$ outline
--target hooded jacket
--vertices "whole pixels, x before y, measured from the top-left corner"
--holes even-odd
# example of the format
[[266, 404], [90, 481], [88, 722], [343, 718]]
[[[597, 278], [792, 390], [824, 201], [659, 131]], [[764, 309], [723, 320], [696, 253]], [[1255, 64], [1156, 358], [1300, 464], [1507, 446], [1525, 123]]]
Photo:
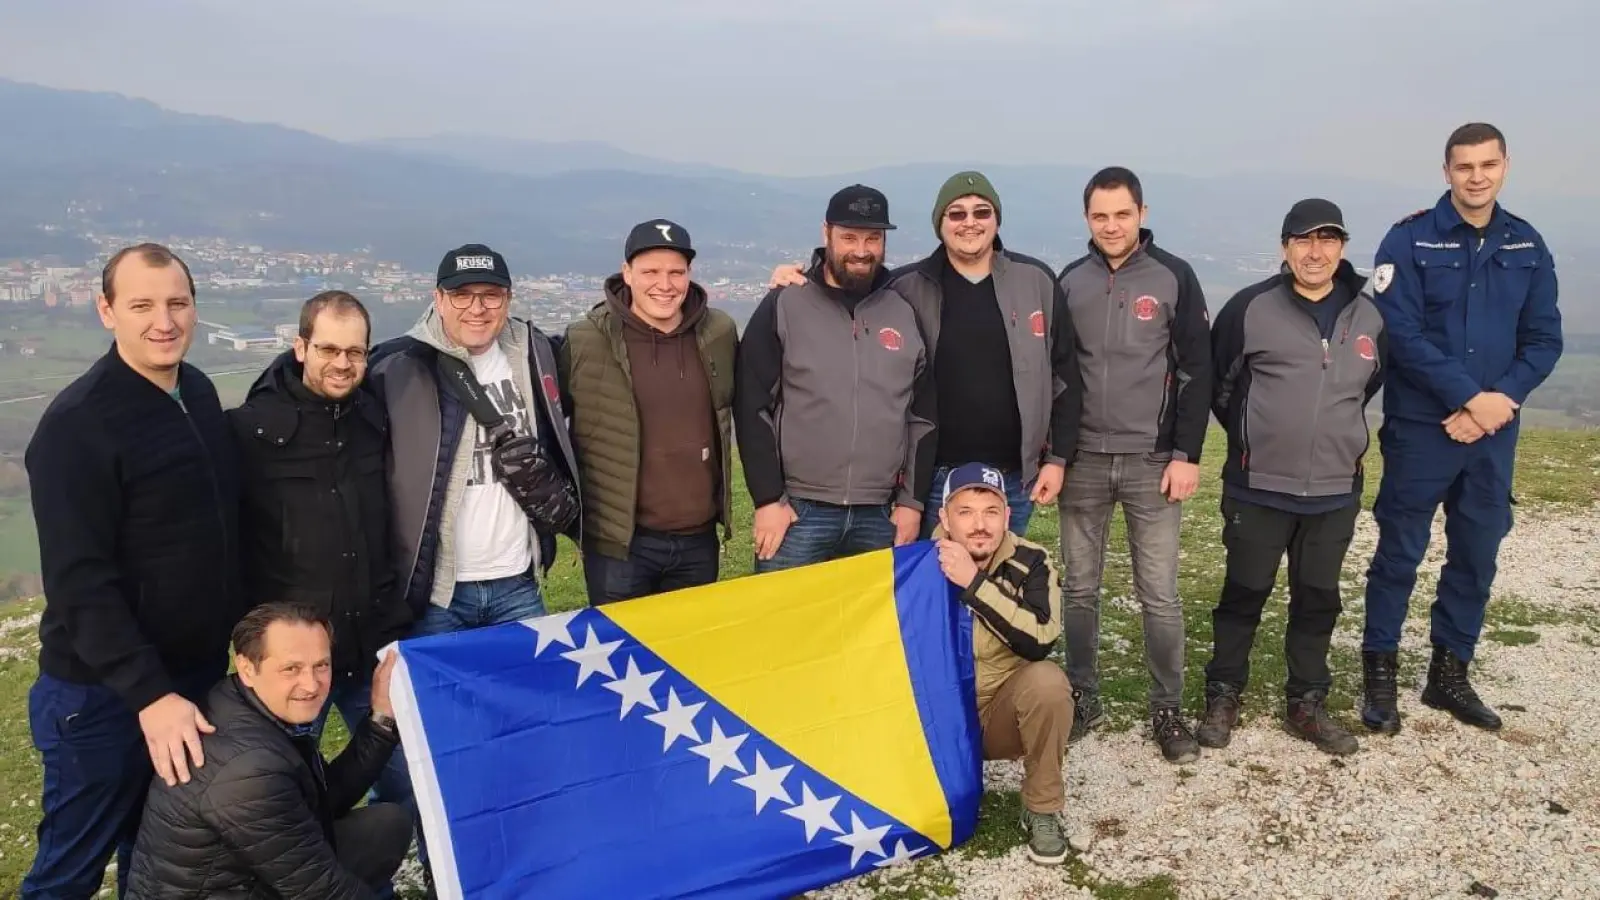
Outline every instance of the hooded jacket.
[[1325, 497], [1358, 491], [1362, 461], [1371, 439], [1364, 407], [1383, 384], [1387, 341], [1384, 322], [1363, 279], [1348, 261], [1341, 261], [1335, 276], [1354, 297], [1338, 314], [1331, 340], [1324, 340], [1315, 320], [1293, 297], [1293, 277], [1286, 271], [1240, 291], [1222, 308], [1213, 330], [1213, 355], [1218, 374], [1213, 405], [1215, 416], [1228, 432], [1228, 453], [1223, 472], [1224, 481], [1244, 487], [1302, 497]]
[[377, 652], [390, 641], [405, 637], [413, 615], [395, 588], [385, 464], [388, 423], [383, 406], [363, 385], [339, 402], [318, 396], [303, 384], [303, 365], [288, 350], [274, 360], [251, 387], [242, 405], [227, 412], [239, 453], [241, 473], [241, 559], [247, 600], [251, 606], [282, 599], [311, 604], [334, 623], [334, 670], [343, 677], [370, 677]]
[[[398, 584], [414, 614], [421, 615], [429, 603], [447, 608], [456, 585], [455, 540], [456, 516], [471, 464], [473, 441], [463, 439], [471, 415], [449, 390], [440, 390], [440, 353], [467, 362], [469, 354], [446, 337], [436, 311], [431, 307], [408, 333], [375, 346], [369, 365], [369, 383], [386, 408], [391, 425], [388, 466], [394, 561]], [[578, 468], [569, 435], [558, 383], [554, 341], [525, 320], [509, 317], [498, 339], [512, 366], [517, 389], [529, 402], [537, 419], [538, 439], [548, 456], [576, 483]], [[556, 555], [555, 537], [530, 525], [539, 550], [540, 568], [547, 572]], [[570, 537], [581, 539], [581, 516]]]
[[[1082, 383], [1077, 364], [1073, 317], [1049, 267], [1034, 259], [1005, 250], [997, 236], [994, 243], [992, 273], [995, 295], [1006, 326], [1022, 434], [1022, 483], [1030, 483], [1043, 463], [1068, 464], [1076, 450], [1082, 399]], [[911, 304], [927, 344], [929, 360], [935, 359], [941, 334], [942, 278], [949, 261], [943, 246], [926, 258], [893, 271], [888, 284]]]
[[752, 502], [756, 508], [791, 497], [838, 505], [882, 505], [892, 503], [920, 511], [930, 486], [934, 453], [934, 399], [927, 348], [915, 313], [904, 297], [888, 285], [889, 274], [881, 269], [865, 297], [850, 299], [825, 283], [822, 248], [813, 252], [805, 283], [771, 290], [752, 315], [739, 346], [738, 383], [735, 405], [736, 433]]
[[327, 900], [371, 900], [377, 895], [338, 862], [333, 822], [355, 808], [398, 747], [398, 734], [377, 727], [370, 718], [357, 724], [344, 751], [330, 763], [323, 760], [314, 730], [291, 727], [272, 715], [251, 690], [231, 675], [212, 688], [201, 708], [217, 732], [201, 736], [206, 764], [191, 770], [191, 781], [171, 787], [153, 778], [140, 826], [127, 893], [128, 900], [276, 900], [287, 897]]
[[1183, 260], [1156, 246], [1150, 230], [1141, 228], [1139, 246], [1115, 271], [1091, 240], [1088, 253], [1064, 267], [1059, 279], [1075, 322], [1084, 395], [1077, 448], [1098, 453], [1171, 453], [1174, 459], [1199, 463], [1207, 429], [1212, 383], [1209, 318], [1203, 292], [1192, 268]]
[[[731, 534], [734, 370], [738, 339], [736, 325], [727, 313], [709, 306], [704, 288], [691, 281], [681, 323], [670, 335], [658, 333], [632, 313], [629, 292], [619, 273], [606, 279], [606, 298], [568, 329], [558, 355], [565, 404], [571, 412], [573, 440], [581, 476], [585, 541], [599, 553], [626, 560], [641, 506], [642, 475], [647, 468], [658, 483], [647, 487], [669, 503], [679, 487], [671, 473], [688, 472], [690, 482], [698, 480], [707, 468], [715, 467], [711, 496], [704, 498], [727, 539]], [[655, 415], [685, 415], [687, 408], [640, 410], [641, 389], [659, 394], [655, 386], [635, 383], [636, 368], [629, 355], [629, 345], [651, 347], [653, 367], [639, 373], [647, 378], [684, 378], [685, 366], [700, 366], [709, 389], [704, 408], [711, 411], [705, 426], [715, 439], [715, 460], [702, 459], [699, 446], [665, 446], [660, 436], [646, 430]], [[697, 424], [685, 430], [698, 433]]]

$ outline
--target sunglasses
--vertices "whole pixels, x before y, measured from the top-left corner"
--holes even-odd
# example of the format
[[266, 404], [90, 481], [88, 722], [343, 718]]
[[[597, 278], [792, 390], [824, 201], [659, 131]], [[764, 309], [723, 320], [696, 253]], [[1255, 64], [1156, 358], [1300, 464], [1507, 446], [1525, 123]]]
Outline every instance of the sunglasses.
[[[946, 210], [945, 217], [952, 222], [958, 222], [965, 221], [969, 214], [967, 210], [958, 208], [954, 208]], [[973, 209], [970, 214], [976, 220], [986, 220], [992, 218], [994, 214], [994, 208], [985, 206]]]

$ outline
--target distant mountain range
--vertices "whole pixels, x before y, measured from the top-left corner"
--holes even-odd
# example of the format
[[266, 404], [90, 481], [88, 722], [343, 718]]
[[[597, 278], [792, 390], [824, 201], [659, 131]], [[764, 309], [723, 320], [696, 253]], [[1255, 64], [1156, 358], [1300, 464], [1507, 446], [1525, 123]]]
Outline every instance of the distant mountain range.
[[[279, 126], [172, 112], [151, 103], [114, 94], [62, 91], [0, 79], [0, 256], [56, 251], [81, 254], [84, 231], [151, 235], [217, 235], [284, 249], [349, 251], [363, 249], [419, 270], [431, 270], [444, 250], [467, 241], [487, 241], [506, 253], [516, 272], [602, 272], [615, 269], [624, 235], [634, 223], [655, 216], [673, 217], [691, 231], [706, 260], [737, 258], [762, 267], [815, 245], [826, 199], [835, 189], [858, 180], [886, 191], [898, 229], [891, 237], [891, 254], [923, 253], [932, 248], [931, 200], [945, 176], [964, 167], [982, 168], [1000, 190], [1007, 245], [1058, 264], [1083, 252], [1081, 190], [1093, 166], [988, 166], [977, 160], [906, 164], [826, 177], [777, 177], [654, 159], [593, 142], [532, 142], [467, 134], [346, 143]], [[1223, 273], [1236, 269], [1233, 258], [1254, 252], [1273, 253], [1281, 215], [1296, 198], [1315, 193], [1339, 201], [1355, 234], [1352, 259], [1364, 266], [1387, 224], [1436, 198], [1443, 185], [1431, 172], [1417, 173], [1409, 188], [1339, 177], [1202, 178], [1143, 172], [1153, 227], [1161, 243]], [[1512, 197], [1507, 202], [1534, 220], [1564, 253], [1600, 257], [1600, 243], [1580, 222], [1584, 209], [1560, 198]]]

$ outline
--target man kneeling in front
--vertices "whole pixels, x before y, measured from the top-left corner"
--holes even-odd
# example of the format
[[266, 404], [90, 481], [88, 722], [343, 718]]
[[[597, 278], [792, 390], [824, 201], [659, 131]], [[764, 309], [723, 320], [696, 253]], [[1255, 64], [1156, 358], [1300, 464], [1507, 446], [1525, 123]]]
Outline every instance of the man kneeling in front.
[[232, 630], [236, 672], [214, 686], [203, 709], [214, 729], [200, 740], [205, 759], [188, 780], [171, 788], [158, 778], [152, 783], [135, 850], [127, 900], [226, 896], [256, 900], [368, 900], [393, 877], [411, 844], [412, 818], [403, 806], [381, 803], [353, 809], [384, 768], [398, 743], [388, 691], [395, 653], [391, 650], [377, 668], [372, 684], [370, 717], [351, 726], [352, 736], [345, 750], [329, 764], [320, 755], [315, 724], [329, 694], [332, 676], [330, 623], [313, 608], [275, 601], [254, 608]]
[[1055, 568], [1046, 549], [1008, 531], [1009, 511], [1000, 470], [971, 462], [952, 471], [945, 484], [939, 527], [935, 529], [942, 571], [961, 591], [960, 598], [973, 610], [977, 700], [985, 759], [1023, 759], [1021, 826], [1029, 836], [1028, 855], [1040, 864], [1060, 864], [1069, 852], [1060, 814], [1064, 806], [1063, 757], [1074, 712], [1069, 682], [1061, 666], [1046, 660], [1060, 632], [1061, 599]]

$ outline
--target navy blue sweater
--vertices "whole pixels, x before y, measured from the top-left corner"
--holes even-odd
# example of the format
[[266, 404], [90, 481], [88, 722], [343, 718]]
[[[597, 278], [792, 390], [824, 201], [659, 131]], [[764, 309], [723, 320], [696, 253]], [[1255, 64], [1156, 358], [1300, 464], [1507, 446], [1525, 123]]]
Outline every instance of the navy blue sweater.
[[50, 402], [26, 451], [46, 602], [40, 626], [40, 671], [71, 683], [108, 685], [136, 712], [173, 689], [173, 676], [226, 671], [229, 632], [244, 611], [237, 566], [238, 479], [232, 442], [215, 389], [204, 373], [185, 363], [179, 373], [180, 404], [169, 393], [131, 369], [113, 348]]

